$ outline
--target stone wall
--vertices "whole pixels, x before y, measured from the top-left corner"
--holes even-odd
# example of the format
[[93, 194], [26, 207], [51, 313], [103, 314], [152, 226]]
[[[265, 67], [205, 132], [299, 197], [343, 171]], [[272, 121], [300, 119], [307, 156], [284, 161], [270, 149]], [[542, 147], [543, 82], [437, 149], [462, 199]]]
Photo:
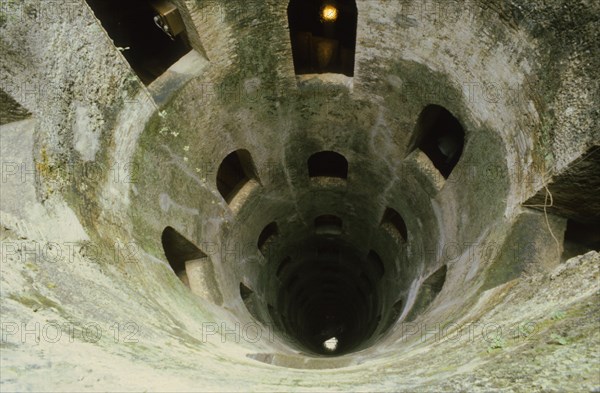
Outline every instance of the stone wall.
[[[359, 1], [355, 78], [329, 76], [295, 77], [284, 1], [178, 1], [198, 58], [188, 76], [168, 93], [169, 100], [155, 102], [157, 86], [144, 87], [84, 1], [0, 1], [0, 89], [10, 97], [0, 100], [2, 154], [1, 230], [2, 384], [5, 390], [329, 390], [517, 390], [530, 391], [598, 389], [597, 373], [598, 253], [591, 252], [559, 265], [566, 218], [528, 210], [526, 201], [574, 165], [600, 139], [598, 133], [598, 4], [583, 2], [502, 1], [480, 2]], [[315, 216], [334, 213], [344, 221], [343, 241], [366, 255], [372, 248], [381, 256], [386, 274], [380, 290], [381, 322], [357, 350], [339, 357], [320, 357], [295, 344], [279, 322], [286, 307], [276, 305], [283, 283], [274, 278], [279, 263], [312, 233]], [[448, 179], [443, 178], [423, 153], [407, 151], [420, 113], [429, 103], [444, 106], [460, 121], [467, 135], [462, 158]], [[162, 250], [161, 233], [170, 225], [208, 255], [207, 277], [197, 283], [222, 297], [193, 295], [172, 272]], [[250, 152], [259, 178], [229, 205], [218, 192], [215, 179], [223, 158], [239, 148]], [[343, 154], [350, 164], [347, 181], [308, 178], [307, 157], [327, 149]], [[413, 304], [422, 304], [428, 277], [444, 265], [448, 268], [442, 289], [410, 323], [405, 320]], [[379, 225], [387, 206], [401, 213], [409, 232], [405, 243], [390, 235]], [[279, 225], [278, 244], [266, 258], [255, 246], [260, 232], [273, 220]], [[240, 294], [240, 282], [253, 289], [254, 317]], [[400, 313], [392, 309], [399, 298], [404, 302]]]

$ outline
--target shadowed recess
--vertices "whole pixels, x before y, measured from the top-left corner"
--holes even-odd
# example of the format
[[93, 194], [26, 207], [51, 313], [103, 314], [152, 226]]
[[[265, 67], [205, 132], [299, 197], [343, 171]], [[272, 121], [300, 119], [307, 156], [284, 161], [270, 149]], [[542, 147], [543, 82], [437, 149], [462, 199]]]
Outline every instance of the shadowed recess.
[[[130, 0], [126, 1], [118, 0], [87, 0], [87, 2], [116, 46], [123, 49], [121, 51], [143, 83], [149, 84], [161, 75], [173, 64], [191, 50], [186, 33], [178, 11], [171, 3], [163, 0]], [[172, 29], [175, 35], [171, 37], [158, 27], [155, 18], [162, 12], [166, 12], [176, 25]]]
[[358, 14], [355, 0], [291, 0], [288, 7], [288, 19], [294, 63], [296, 74], [327, 73], [337, 73], [354, 76], [354, 63]]
[[348, 176], [348, 162], [344, 156], [336, 152], [330, 151], [324, 151], [322, 152], [316, 153], [311, 156], [308, 161], [308, 165], [309, 177], [330, 177], [346, 179]]
[[162, 232], [161, 240], [165, 256], [174, 272], [179, 275], [180, 273], [185, 271], [185, 262], [198, 259], [206, 258], [206, 255], [197, 247], [173, 228], [168, 226]]
[[418, 148], [426, 154], [440, 172], [444, 178], [448, 178], [459, 161], [462, 154], [465, 135], [463, 128], [458, 120], [446, 109], [438, 105], [428, 105], [420, 114], [416, 129], [412, 137], [411, 146], [409, 150], [411, 152]]

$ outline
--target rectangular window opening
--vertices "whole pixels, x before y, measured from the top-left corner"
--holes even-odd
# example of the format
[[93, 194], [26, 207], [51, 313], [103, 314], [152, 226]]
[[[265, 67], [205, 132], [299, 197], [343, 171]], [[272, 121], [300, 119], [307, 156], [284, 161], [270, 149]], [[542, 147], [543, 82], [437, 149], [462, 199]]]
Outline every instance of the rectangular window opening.
[[145, 85], [149, 85], [192, 49], [179, 11], [172, 3], [164, 0], [86, 0], [90, 7], [115, 45], [123, 54], [132, 68]]

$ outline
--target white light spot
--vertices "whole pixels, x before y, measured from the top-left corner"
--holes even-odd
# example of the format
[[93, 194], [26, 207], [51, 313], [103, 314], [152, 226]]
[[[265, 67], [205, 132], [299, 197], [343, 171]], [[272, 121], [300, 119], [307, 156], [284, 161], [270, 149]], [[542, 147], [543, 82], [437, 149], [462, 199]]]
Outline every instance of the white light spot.
[[335, 337], [333, 337], [323, 342], [323, 345], [326, 350], [332, 352], [336, 351], [336, 350], [338, 346], [338, 339]]

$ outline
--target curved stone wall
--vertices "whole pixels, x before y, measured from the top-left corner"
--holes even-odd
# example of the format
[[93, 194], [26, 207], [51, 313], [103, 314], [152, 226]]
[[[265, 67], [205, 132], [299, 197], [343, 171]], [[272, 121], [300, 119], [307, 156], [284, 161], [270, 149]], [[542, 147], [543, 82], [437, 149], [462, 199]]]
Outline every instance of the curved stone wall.
[[[287, 4], [277, 1], [236, 2], [177, 0], [193, 50], [147, 87], [139, 80], [92, 12], [83, 1], [75, 0], [54, 8], [34, 0], [6, 4], [0, 13], [2, 90], [12, 103], [1, 111], [2, 164], [2, 383], [7, 390], [270, 390], [573, 390], [598, 388], [597, 369], [598, 257], [591, 242], [577, 253], [589, 253], [564, 262], [565, 228], [572, 217], [527, 200], [535, 195], [550, 196], [552, 185], [581, 161], [592, 162], [598, 144], [598, 5], [585, 2], [473, 2], [359, 1], [354, 78], [337, 75], [295, 75], [287, 21]], [[426, 151], [414, 147], [433, 106], [447, 110], [465, 132], [456, 166], [442, 175]], [[326, 157], [326, 171], [310, 177], [308, 160], [319, 152], [335, 152], [347, 161], [347, 171]], [[599, 220], [592, 195], [586, 211], [592, 223]], [[175, 270], [165, 254], [187, 259]], [[333, 336], [339, 341], [334, 352], [323, 346]], [[583, 379], [568, 378], [574, 366]], [[237, 161], [223, 161], [235, 151]]]

